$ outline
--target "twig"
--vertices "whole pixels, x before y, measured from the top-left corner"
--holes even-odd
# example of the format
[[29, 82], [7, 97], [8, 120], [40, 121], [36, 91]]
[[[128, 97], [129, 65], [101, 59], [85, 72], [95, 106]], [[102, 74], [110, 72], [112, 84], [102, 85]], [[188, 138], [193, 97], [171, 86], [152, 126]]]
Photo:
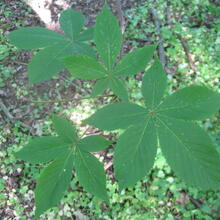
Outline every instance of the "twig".
[[153, 21], [156, 28], [157, 33], [159, 37], [159, 57], [161, 64], [162, 62], [163, 67], [166, 67], [166, 59], [164, 51], [164, 45], [163, 47], [164, 42], [162, 37], [160, 25], [156, 10], [155, 10], [151, 8], [150, 7], [149, 12], [152, 16]]
[[15, 118], [13, 117], [7, 108], [4, 104], [2, 100], [0, 98], [0, 107], [1, 109], [4, 113], [9, 119], [10, 121], [14, 123]]
[[195, 74], [196, 72], [196, 70], [195, 65], [193, 61], [191, 52], [190, 51], [189, 46], [185, 38], [184, 38], [179, 34], [176, 33], [176, 35], [180, 42], [183, 48], [186, 55], [189, 66], [193, 71]]
[[[78, 101], [86, 99], [90, 99], [95, 97], [91, 97], [91, 96], [89, 97], [73, 98], [69, 99], [53, 100], [40, 100], [42, 101], [31, 100], [28, 102], [35, 103], [61, 103], [65, 102]], [[110, 95], [106, 95], [98, 96], [99, 98], [108, 97], [115, 96], [112, 94], [108, 94]]]
[[120, 0], [116, 0], [116, 8], [117, 12], [121, 27], [122, 33], [123, 35], [125, 30], [126, 24], [124, 17], [124, 16], [121, 5], [121, 1]]

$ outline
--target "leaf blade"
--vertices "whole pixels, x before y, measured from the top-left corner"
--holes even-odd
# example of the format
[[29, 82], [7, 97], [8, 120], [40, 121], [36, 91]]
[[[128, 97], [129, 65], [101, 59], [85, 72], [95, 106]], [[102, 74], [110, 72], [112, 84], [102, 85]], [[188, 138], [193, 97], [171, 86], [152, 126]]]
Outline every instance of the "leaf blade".
[[49, 47], [44, 49], [40, 51], [34, 56], [31, 59], [28, 65], [28, 69], [29, 83], [32, 84], [38, 83], [47, 80], [51, 78], [64, 68], [64, 65], [59, 61], [59, 57], [70, 55], [72, 52], [69, 46], [71, 44], [67, 44], [62, 46], [61, 48], [61, 44], [59, 47]]
[[108, 70], [111, 70], [119, 54], [121, 47], [122, 40], [122, 36], [118, 21], [107, 6], [105, 5], [102, 10], [100, 14], [97, 16], [94, 34], [94, 38], [96, 45], [98, 51], [105, 65]]
[[111, 130], [120, 129], [126, 128], [131, 125], [141, 123], [147, 116], [147, 110], [144, 108], [138, 105], [130, 103], [115, 103], [106, 106], [98, 110], [91, 116], [88, 119], [84, 120], [84, 122], [91, 125], [103, 130]]
[[52, 31], [45, 28], [39, 27], [35, 26], [37, 27], [25, 27], [11, 32], [8, 37], [9, 37], [10, 42], [19, 48], [24, 49], [33, 49], [42, 48], [50, 46], [53, 46], [62, 43], [68, 43], [68, 40], [62, 35]]
[[71, 144], [77, 140], [77, 133], [75, 128], [70, 121], [61, 117], [54, 115], [52, 118], [53, 125], [57, 133], [60, 137], [61, 138], [65, 141]]
[[137, 49], [124, 56], [116, 66], [114, 70], [114, 75], [121, 76], [126, 76], [133, 75], [144, 70], [149, 62], [153, 56], [154, 51], [155, 49], [155, 45], [149, 45], [151, 46], [146, 46], [142, 48]]
[[69, 144], [64, 141], [59, 137], [54, 137], [50, 136], [48, 137], [44, 136], [46, 137], [41, 137], [32, 139], [28, 144], [19, 151], [15, 153], [15, 156], [21, 159], [35, 164], [38, 163], [45, 163], [51, 160], [55, 159], [65, 152], [70, 149], [70, 148]]
[[100, 64], [94, 59], [90, 57], [81, 55], [73, 55], [75, 56], [71, 56], [63, 58], [62, 61], [67, 69], [69, 70], [71, 74], [79, 78], [84, 79], [90, 80], [93, 79], [97, 79], [102, 78], [106, 76], [106, 71], [102, 65]]
[[76, 173], [81, 185], [85, 188], [85, 190], [94, 195], [105, 201], [108, 201], [108, 198], [106, 188], [106, 180], [103, 166], [98, 160], [96, 157], [89, 153], [81, 150], [77, 147], [76, 154]]
[[71, 9], [66, 9], [68, 10], [63, 11], [60, 17], [59, 22], [61, 26], [61, 27], [64, 31], [64, 32], [67, 36], [73, 40], [78, 38], [81, 30], [84, 24], [85, 20], [85, 18], [83, 14], [78, 11], [75, 11]]
[[123, 81], [115, 77], [113, 77], [111, 78], [111, 82], [110, 86], [114, 94], [116, 95], [121, 99], [126, 102], [129, 100], [128, 95], [128, 93], [125, 86], [126, 85], [122, 82]]
[[112, 142], [108, 140], [102, 136], [98, 135], [90, 135], [92, 136], [88, 136], [80, 140], [77, 145], [80, 149], [85, 151], [92, 152], [97, 152], [103, 150], [111, 144]]
[[149, 118], [141, 124], [136, 125], [129, 128], [120, 136], [115, 150], [114, 157], [114, 166], [116, 177], [119, 182], [119, 189], [121, 190], [129, 186], [133, 186], [136, 182], [142, 179], [150, 170], [153, 166], [156, 155], [157, 149], [157, 141], [156, 132], [153, 121]]
[[91, 95], [93, 97], [100, 95], [107, 89], [109, 84], [110, 84], [110, 82], [109, 78], [103, 78], [97, 81], [96, 82], [93, 88]]
[[159, 106], [158, 112], [161, 114], [176, 118], [187, 120], [202, 120], [207, 118], [217, 112], [220, 108], [220, 94], [213, 91], [205, 87], [199, 86], [190, 86], [179, 90], [171, 95], [165, 99], [163, 103]]
[[201, 129], [198, 125], [192, 122], [171, 118], [164, 116], [160, 116], [158, 123], [158, 132], [160, 144], [161, 149], [166, 158], [168, 163], [178, 176], [184, 180], [187, 184], [192, 185], [199, 187], [203, 189], [219, 189], [220, 173], [220, 155], [217, 151], [212, 142], [210, 138], [205, 131]]
[[39, 217], [42, 213], [51, 208], [57, 205], [60, 201], [68, 187], [72, 176], [73, 162], [73, 157], [72, 150], [65, 155], [54, 161], [45, 168], [43, 170], [40, 175], [39, 179], [37, 181], [37, 185], [35, 191], [35, 196], [36, 206], [35, 217]]
[[166, 74], [163, 68], [158, 59], [155, 59], [154, 63], [150, 68], [149, 70], [145, 72], [142, 83], [142, 88], [141, 88], [143, 96], [145, 101], [145, 105], [150, 109], [152, 109], [152, 110], [158, 106], [162, 99], [166, 88], [167, 86], [167, 81]]
[[80, 41], [88, 41], [93, 39], [94, 33], [94, 27], [89, 27], [91, 28], [88, 28], [80, 34], [80, 35], [77, 40]]

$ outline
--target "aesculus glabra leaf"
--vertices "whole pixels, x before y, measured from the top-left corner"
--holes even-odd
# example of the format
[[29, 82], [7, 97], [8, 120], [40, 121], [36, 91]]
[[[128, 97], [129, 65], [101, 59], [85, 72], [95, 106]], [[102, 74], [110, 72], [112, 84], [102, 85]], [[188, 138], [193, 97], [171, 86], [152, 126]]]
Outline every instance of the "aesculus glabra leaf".
[[[100, 57], [100, 63], [98, 68], [99, 60], [93, 61], [93, 65], [91, 65], [86, 61], [86, 57], [80, 57], [75, 55], [62, 59], [62, 61], [67, 69], [75, 76], [82, 79], [101, 79], [96, 84], [91, 96], [101, 95], [106, 89], [111, 89], [116, 96], [120, 99], [124, 101], [128, 101], [128, 96], [125, 83], [122, 83], [120, 76], [128, 76], [136, 74], [139, 72], [144, 70], [149, 62], [152, 58], [156, 47], [155, 45], [149, 45], [142, 48], [136, 49], [128, 54], [121, 58], [120, 54], [122, 41], [122, 36], [118, 20], [116, 18], [110, 10], [107, 5], [104, 5], [103, 9], [97, 17], [95, 26], [94, 31], [94, 38], [96, 45], [97, 50]], [[95, 74], [94, 69], [94, 64], [100, 72], [105, 74], [103, 75], [99, 74]]]
[[71, 181], [73, 168], [75, 168], [76, 174], [82, 186], [89, 192], [103, 200], [108, 202], [108, 198], [106, 190], [106, 179], [104, 169], [102, 163], [93, 155], [89, 152], [97, 152], [103, 150], [109, 146], [111, 142], [102, 136], [94, 135], [79, 138], [75, 128], [69, 120], [54, 115], [52, 118], [53, 125], [58, 135], [59, 136], [40, 137], [33, 139], [23, 148], [18, 152], [14, 154], [19, 158], [35, 164], [49, 162], [49, 163], [42, 171], [37, 181], [37, 185], [35, 191], [35, 196], [36, 206], [35, 217], [36, 219], [47, 210], [57, 205], [68, 188], [70, 181]]
[[114, 166], [120, 189], [132, 186], [138, 181], [142, 179], [151, 168], [155, 158], [158, 142], [162, 151], [168, 162], [177, 175], [183, 179], [188, 184], [196, 186], [203, 189], [220, 189], [220, 155], [207, 133], [194, 122], [188, 122], [192, 120], [204, 119], [214, 114], [220, 107], [220, 101], [219, 94], [205, 87], [197, 86], [190, 86], [178, 91], [164, 99], [163, 97], [167, 86], [167, 82], [165, 72], [157, 58], [151, 68], [145, 72], [142, 85], [142, 92], [145, 102], [146, 108], [130, 103], [117, 103], [108, 105], [96, 111], [92, 116], [85, 120], [85, 122], [98, 128], [104, 130], [125, 129], [125, 131], [120, 137], [115, 149], [114, 162]]

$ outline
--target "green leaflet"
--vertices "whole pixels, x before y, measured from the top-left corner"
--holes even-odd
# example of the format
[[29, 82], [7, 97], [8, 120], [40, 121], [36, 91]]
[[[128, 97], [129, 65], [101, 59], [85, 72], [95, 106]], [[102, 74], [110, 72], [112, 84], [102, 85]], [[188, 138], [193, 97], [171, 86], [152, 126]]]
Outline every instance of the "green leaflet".
[[154, 46], [156, 45], [149, 45], [151, 46], [146, 46], [142, 48], [137, 49], [124, 56], [121, 60], [116, 66], [114, 70], [114, 74], [118, 76], [124, 76], [133, 75], [144, 70], [147, 64], [148, 64], [152, 57], [156, 47]]
[[203, 120], [216, 113], [220, 106], [220, 94], [217, 93], [205, 87], [199, 86], [189, 86], [191, 87], [184, 88], [179, 90], [170, 96], [165, 99], [163, 103], [159, 106], [159, 108], [158, 112], [161, 114], [169, 116], [186, 120]]
[[68, 40], [62, 35], [58, 33], [52, 31], [45, 28], [39, 27], [24, 27], [10, 33], [8, 37], [9, 37], [10, 42], [19, 48], [28, 50], [30, 49], [45, 48], [43, 47], [53, 46], [57, 44], [64, 43], [68, 43]]
[[78, 38], [84, 24], [85, 20], [84, 15], [81, 13], [77, 11], [75, 11], [71, 9], [66, 9], [61, 15], [59, 21], [60, 24], [62, 29], [63, 29], [65, 34], [73, 40], [77, 39]]
[[158, 127], [157, 125], [159, 139], [161, 148], [163, 153], [171, 167], [176, 173], [179, 176], [188, 184], [196, 186], [206, 190], [209, 189], [220, 189], [220, 155], [215, 148], [209, 136], [199, 126], [192, 122], [188, 122], [167, 117], [160, 116], [158, 119]]
[[97, 152], [103, 150], [112, 143], [110, 141], [106, 139], [102, 136], [96, 135], [90, 135], [92, 136], [88, 136], [80, 140], [79, 141], [77, 145], [77, 147], [78, 147], [82, 150], [90, 152]]
[[168, 97], [162, 102], [164, 93], [167, 85], [165, 73], [157, 58], [151, 68], [145, 72], [142, 85], [142, 92], [147, 109], [134, 104], [126, 103], [117, 103], [108, 105], [98, 110], [89, 118], [84, 122], [104, 130], [113, 130], [119, 128], [123, 128], [127, 130], [120, 136], [115, 150], [114, 165], [117, 179], [118, 179], [120, 189], [133, 185], [145, 175], [152, 167], [156, 152], [157, 144], [159, 142], [161, 149], [169, 164], [186, 183], [191, 185], [195, 185], [204, 189], [220, 189], [220, 155], [213, 145], [208, 135], [197, 125], [192, 122], [183, 121], [188, 120], [204, 119], [216, 112], [220, 107], [220, 103], [219, 94], [200, 86], [192, 86], [178, 91]]
[[96, 58], [96, 54], [92, 47], [84, 42], [79, 42], [77, 41], [71, 45], [73, 50], [73, 52], [74, 50], [76, 55], [77, 53], [80, 54], [88, 56], [94, 58]]
[[157, 150], [157, 143], [155, 126], [150, 116], [148, 119], [139, 124], [133, 126], [127, 129], [120, 137], [116, 146], [114, 157], [114, 166], [116, 177], [119, 181], [119, 189], [123, 189], [129, 186], [133, 186], [136, 182], [143, 178], [150, 170], [153, 166]]
[[100, 14], [97, 16], [96, 21], [94, 36], [94, 38], [96, 45], [98, 51], [104, 63], [108, 70], [112, 70], [112, 69], [117, 58], [119, 54], [121, 47], [122, 40], [122, 36], [118, 20], [116, 18], [109, 9], [107, 5], [105, 5], [102, 10]]
[[94, 31], [94, 27], [90, 27], [92, 28], [89, 28], [81, 33], [82, 34], [78, 37], [77, 41], [86, 41], [94, 39], [93, 38]]
[[73, 127], [72, 123], [70, 121], [60, 117], [58, 117], [54, 115], [52, 119], [53, 123], [53, 125], [58, 135], [62, 138], [67, 142], [71, 144], [77, 140], [77, 135], [75, 127]]
[[103, 93], [110, 83], [110, 78], [103, 78], [101, 79], [96, 82], [91, 95], [93, 97], [97, 96]]
[[85, 120], [85, 123], [89, 124], [103, 130], [108, 130], [108, 131], [117, 129], [126, 128], [132, 125], [140, 123], [146, 119], [147, 117], [147, 110], [144, 108], [135, 104], [127, 103], [115, 103], [106, 106], [96, 111], [92, 116]]
[[51, 78], [61, 70], [65, 67], [60, 60], [60, 58], [74, 54], [81, 54], [96, 58], [96, 55], [92, 47], [84, 42], [85, 41], [92, 38], [93, 32], [91, 28], [81, 33], [84, 22], [84, 16], [80, 12], [74, 11], [72, 9], [68, 9], [62, 13], [60, 19], [60, 24], [64, 31], [66, 35], [66, 37], [60, 34], [44, 28], [38, 27], [27, 27], [16, 30], [10, 33], [9, 36], [10, 41], [16, 46], [23, 49], [31, 49], [44, 48], [34, 56], [31, 60], [28, 66], [29, 81], [31, 84], [38, 83]]
[[37, 182], [35, 193], [36, 207], [35, 215], [36, 219], [38, 217], [44, 212], [48, 209], [52, 207], [57, 205], [63, 196], [65, 191], [67, 190], [72, 176], [73, 162], [74, 160], [73, 155], [71, 151], [70, 151], [66, 153], [66, 154], [59, 158], [54, 161], [45, 168], [43, 170]]
[[165, 90], [167, 86], [167, 80], [165, 70], [164, 72], [163, 68], [158, 59], [155, 59], [154, 63], [150, 68], [144, 75], [142, 83], [142, 88], [141, 88], [143, 96], [145, 101], [145, 105], [150, 109], [153, 110], [158, 106], [161, 101], [164, 94]]
[[110, 86], [112, 90], [114, 93], [115, 94], [121, 99], [124, 101], [128, 101], [128, 95], [125, 85], [122, 81], [123, 80], [117, 79], [119, 78], [112, 77], [110, 82]]
[[106, 188], [106, 182], [104, 170], [103, 165], [99, 162], [97, 158], [91, 154], [82, 150], [79, 148], [77, 148], [75, 157], [76, 163], [75, 161], [76, 166], [76, 170], [77, 176], [79, 180], [82, 185], [86, 190], [87, 191], [93, 194], [101, 199], [108, 202], [108, 198]]
[[29, 81], [30, 84], [33, 84], [38, 83], [51, 78], [58, 72], [63, 69], [64, 69], [64, 65], [60, 62], [58, 60], [60, 57], [69, 55], [71, 54], [71, 50], [69, 47], [69, 42], [68, 44], [57, 47], [48, 47], [43, 50], [39, 51], [36, 55], [32, 57], [28, 65]]
[[63, 58], [62, 60], [64, 63], [65, 67], [69, 70], [71, 74], [79, 78], [84, 79], [97, 79], [102, 78], [106, 76], [106, 71], [102, 65], [100, 64], [94, 59], [90, 57], [81, 55], [73, 55], [75, 56], [71, 56]]
[[59, 137], [50, 137], [44, 136], [46, 137], [40, 137], [32, 139], [26, 146], [16, 153], [15, 152], [15, 156], [23, 160], [25, 160], [31, 163], [44, 163], [55, 159], [67, 151], [70, 147], [68, 143], [61, 138]]

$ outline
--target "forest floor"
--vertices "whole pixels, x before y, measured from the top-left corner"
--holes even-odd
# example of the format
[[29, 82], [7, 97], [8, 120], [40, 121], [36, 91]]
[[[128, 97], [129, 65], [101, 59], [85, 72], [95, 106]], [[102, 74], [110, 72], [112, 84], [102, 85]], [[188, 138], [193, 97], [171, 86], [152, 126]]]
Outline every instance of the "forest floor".
[[[28, 77], [27, 68], [29, 59], [33, 56], [33, 51], [21, 51], [11, 45], [7, 38], [8, 33], [22, 26], [45, 26], [35, 12], [22, 1], [6, 1], [0, 2], [0, 137], [0, 218], [5, 220], [32, 219], [34, 211], [34, 197], [33, 192], [35, 185], [35, 179], [39, 174], [40, 166], [32, 166], [16, 159], [12, 154], [20, 149], [32, 136], [49, 135], [54, 132], [51, 128], [50, 116], [54, 113], [61, 115], [65, 114], [74, 121], [78, 122], [92, 113], [97, 105], [104, 105], [108, 99], [91, 101], [79, 99], [91, 93], [91, 87], [90, 82], [78, 80], [63, 71], [51, 80], [31, 86], [28, 83]], [[220, 6], [211, 3], [192, 5], [189, 0], [183, 9], [181, 3], [170, 3], [168, 13], [165, 1], [149, 1], [149, 6], [143, 1], [123, 0], [121, 5], [125, 15], [126, 25], [123, 53], [127, 53], [133, 48], [138, 47], [158, 41], [154, 23], [147, 13], [147, 8], [155, 6], [158, 11], [158, 17], [161, 21], [161, 29], [164, 42], [163, 46], [165, 50], [166, 64], [170, 87], [170, 92], [192, 83], [205, 83], [216, 90], [220, 90], [219, 82], [220, 68], [219, 62], [220, 40], [220, 29], [216, 29], [220, 22]], [[157, 163], [150, 175], [149, 182], [141, 181], [136, 187], [126, 190], [119, 196], [112, 174], [112, 156], [113, 148], [109, 148], [105, 153], [98, 155], [103, 162], [109, 175], [108, 190], [113, 202], [110, 208], [95, 199], [90, 195], [86, 194], [78, 184], [77, 180], [73, 179], [69, 193], [63, 200], [59, 208], [55, 208], [45, 214], [42, 219], [164, 219], [220, 219], [220, 192], [202, 192], [194, 188], [185, 186], [172, 172], [159, 152], [158, 154]], [[82, 11], [87, 19], [87, 26], [94, 26], [95, 18], [102, 6], [102, 1], [89, 0], [85, 1], [65, 1], [73, 9]], [[220, 131], [219, 114], [215, 118], [202, 122], [203, 125], [218, 142], [220, 138]], [[135, 100], [139, 100], [139, 84], [131, 79], [128, 83]], [[56, 21], [62, 8], [54, 2], [51, 8], [54, 21]], [[117, 14], [116, 1], [109, 1], [114, 13]], [[100, 133], [97, 129], [90, 128], [87, 134]], [[194, 6], [200, 10], [200, 15], [193, 11]], [[114, 141], [116, 135], [108, 133], [109, 137]], [[53, 102], [53, 100], [68, 100], [68, 102]], [[176, 36], [170, 31], [175, 26]], [[136, 76], [137, 79], [141, 78], [141, 74]], [[76, 183], [78, 188], [74, 187]]]

